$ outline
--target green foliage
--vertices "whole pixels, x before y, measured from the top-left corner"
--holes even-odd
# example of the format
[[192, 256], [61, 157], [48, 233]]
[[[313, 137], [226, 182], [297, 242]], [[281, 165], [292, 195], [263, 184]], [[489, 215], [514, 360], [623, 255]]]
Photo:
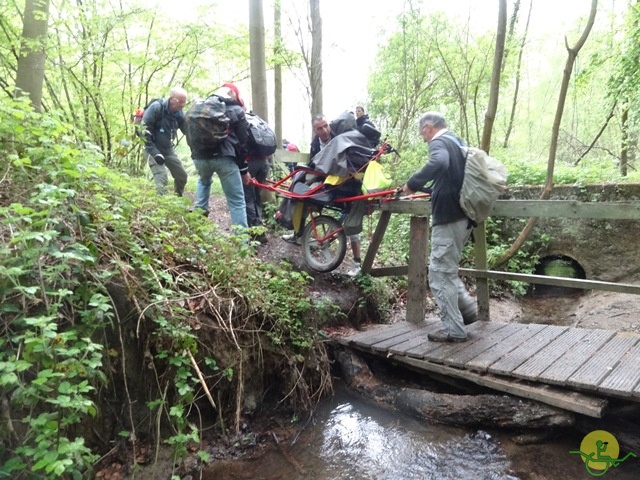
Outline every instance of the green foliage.
[[391, 309], [389, 290], [389, 282], [385, 279], [377, 279], [367, 275], [358, 275], [355, 279], [361, 293], [359, 300], [359, 307], [365, 308], [366, 304], [375, 305], [375, 309], [381, 314], [377, 321], [385, 321], [389, 314]]
[[[549, 236], [545, 234], [533, 233], [517, 252], [510, 258], [505, 268], [507, 271], [523, 273], [533, 273], [539, 261], [541, 253], [546, 251], [551, 240]], [[491, 266], [500, 255], [513, 244], [515, 237], [505, 236], [505, 231], [517, 230], [525, 225], [527, 219], [509, 220], [516, 225], [505, 225], [505, 219], [489, 217], [486, 221], [487, 262]], [[529, 284], [524, 282], [506, 281], [505, 283], [514, 295], [526, 295]], [[462, 263], [468, 265], [473, 265], [473, 246], [468, 244], [465, 248]], [[489, 282], [495, 292], [499, 292], [504, 286], [494, 280]]]
[[[92, 340], [93, 332], [112, 316], [112, 308], [102, 284], [104, 277], [96, 282], [90, 271], [98, 260], [82, 240], [74, 235], [88, 214], [76, 205], [76, 191], [70, 187], [77, 182], [92, 184], [102, 170], [94, 151], [77, 149], [68, 139], [69, 128], [54, 117], [40, 117], [26, 105], [16, 101], [3, 101], [0, 125], [0, 145], [9, 163], [7, 172], [13, 183], [3, 185], [16, 201], [0, 205], [0, 231], [3, 246], [0, 250], [0, 310], [3, 320], [0, 341], [0, 397], [7, 400], [25, 415], [22, 419], [24, 430], [22, 441], [15, 448], [0, 471], [15, 478], [26, 467], [42, 478], [58, 478], [65, 475], [80, 479], [97, 458], [79, 437], [71, 438], [73, 428], [89, 416], [95, 416], [97, 412], [93, 397], [95, 391], [106, 379], [102, 366], [102, 346]], [[17, 433], [1, 434], [8, 445], [15, 444]], [[83, 158], [83, 169], [74, 168], [79, 157]]]
[[[43, 478], [86, 477], [97, 456], [83, 440], [83, 424], [99, 413], [99, 391], [119, 383], [112, 378], [119, 365], [127, 363], [125, 343], [128, 334], [147, 339], [151, 372], [155, 372], [157, 397], [148, 399], [148, 407], [166, 413], [174, 433], [164, 440], [173, 447], [177, 459], [185, 456], [189, 445], [198, 441], [198, 431], [187, 414], [198, 399], [203, 384], [197, 372], [207, 377], [209, 386], [225, 381], [238, 389], [235, 394], [225, 394], [230, 403], [219, 405], [221, 417], [234, 403], [233, 396], [242, 394], [246, 364], [226, 354], [223, 349], [247, 351], [267, 349], [272, 356], [297, 359], [291, 365], [314, 358], [316, 329], [307, 319], [309, 312], [325, 311], [328, 306], [310, 301], [305, 291], [310, 277], [287, 266], [266, 265], [256, 260], [248, 236], [231, 236], [196, 213], [188, 213], [186, 199], [154, 196], [150, 183], [137, 181], [103, 168], [98, 150], [90, 145], [77, 146], [70, 135], [71, 127], [54, 115], [38, 115], [22, 102], [3, 99], [0, 111], [0, 146], [7, 168], [0, 184], [0, 238], [0, 311], [2, 319], [0, 342], [0, 399], [9, 402], [7, 417], [23, 425], [19, 428], [0, 429], [0, 437], [6, 448], [0, 451], [1, 472], [18, 479], [18, 472], [29, 470]], [[231, 347], [223, 342], [215, 349], [196, 332], [204, 322], [227, 333]], [[137, 320], [132, 326], [121, 319], [124, 312], [118, 310], [113, 291], [123, 285]], [[291, 373], [305, 399], [315, 391], [300, 375]], [[136, 422], [130, 417], [126, 437], [136, 439]]]
[[491, 35], [477, 36], [470, 35], [468, 25], [464, 25], [457, 19], [450, 19], [442, 14], [424, 15], [417, 9], [411, 8], [398, 18], [398, 30], [378, 52], [377, 67], [370, 77], [368, 87], [370, 99], [368, 103], [370, 112], [379, 126], [403, 151], [422, 141], [417, 135], [416, 122], [421, 113], [436, 109], [445, 113], [451, 125], [464, 137], [477, 144], [483, 120], [482, 113], [486, 106], [490, 82], [493, 43]]
[[[183, 85], [192, 96], [205, 95], [225, 81], [244, 76], [249, 57], [248, 30], [245, 25], [229, 22], [219, 15], [220, 7], [206, 6], [195, 18], [184, 13], [177, 15], [161, 8], [149, 8], [149, 2], [130, 2], [114, 5], [103, 0], [79, 3], [61, 2], [50, 9], [45, 88], [43, 102], [45, 110], [59, 112], [67, 123], [76, 125], [71, 134], [85, 135], [105, 153], [105, 164], [139, 174], [146, 166], [133, 139], [132, 112], [153, 97], [166, 96], [170, 88], [176, 85]], [[16, 7], [2, 9], [0, 36], [0, 71], [8, 81], [4, 90], [9, 91], [16, 69], [16, 61], [22, 29], [21, 10]]]

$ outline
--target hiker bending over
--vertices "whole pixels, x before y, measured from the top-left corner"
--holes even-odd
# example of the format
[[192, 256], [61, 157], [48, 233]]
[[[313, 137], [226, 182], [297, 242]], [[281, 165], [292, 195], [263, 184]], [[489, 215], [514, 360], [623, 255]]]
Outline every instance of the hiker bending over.
[[402, 188], [403, 194], [413, 194], [431, 182], [431, 194], [432, 212], [431, 247], [428, 277], [429, 285], [439, 309], [444, 329], [428, 334], [428, 339], [437, 342], [463, 342], [468, 339], [464, 324], [473, 323], [477, 318], [477, 306], [475, 301], [469, 296], [463, 283], [458, 274], [460, 257], [464, 246], [471, 233], [472, 223], [462, 210], [459, 201], [464, 174], [465, 161], [460, 147], [465, 144], [455, 134], [448, 130], [444, 116], [437, 112], [427, 112], [420, 117], [419, 124], [420, 134], [425, 142], [429, 142], [429, 158], [427, 163], [410, 177]]

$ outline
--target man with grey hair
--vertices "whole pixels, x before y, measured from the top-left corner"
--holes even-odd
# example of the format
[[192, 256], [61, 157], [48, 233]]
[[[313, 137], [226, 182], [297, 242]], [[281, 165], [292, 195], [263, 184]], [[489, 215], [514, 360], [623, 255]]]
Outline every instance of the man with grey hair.
[[444, 116], [437, 112], [427, 112], [419, 119], [419, 131], [424, 141], [429, 143], [429, 161], [410, 177], [402, 188], [403, 194], [410, 194], [423, 189], [427, 183], [431, 183], [432, 222], [431, 247], [428, 277], [429, 285], [439, 309], [444, 328], [428, 335], [429, 340], [437, 342], [463, 342], [467, 340], [467, 335], [464, 325], [472, 323], [477, 320], [477, 305], [467, 292], [463, 282], [458, 275], [460, 258], [463, 248], [471, 233], [472, 223], [462, 210], [459, 201], [465, 166], [465, 159], [460, 148], [465, 143], [448, 129]]
[[179, 86], [171, 89], [168, 99], [155, 100], [145, 109], [142, 120], [142, 137], [145, 143], [144, 155], [153, 175], [157, 193], [161, 195], [165, 194], [168, 183], [167, 168], [174, 179], [174, 189], [177, 196], [182, 196], [187, 182], [188, 175], [181, 161], [176, 154], [173, 143], [176, 138], [178, 128], [185, 134], [183, 109], [187, 100], [187, 91]]

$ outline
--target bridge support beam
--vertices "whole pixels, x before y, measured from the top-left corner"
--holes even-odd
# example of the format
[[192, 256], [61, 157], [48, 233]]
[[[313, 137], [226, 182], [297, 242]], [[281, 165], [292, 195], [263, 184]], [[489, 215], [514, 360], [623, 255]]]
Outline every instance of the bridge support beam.
[[417, 217], [413, 216], [410, 220], [410, 241], [408, 275], [408, 282], [406, 316], [406, 320], [411, 323], [418, 324], [424, 322], [426, 310], [427, 277], [429, 242], [429, 217]]

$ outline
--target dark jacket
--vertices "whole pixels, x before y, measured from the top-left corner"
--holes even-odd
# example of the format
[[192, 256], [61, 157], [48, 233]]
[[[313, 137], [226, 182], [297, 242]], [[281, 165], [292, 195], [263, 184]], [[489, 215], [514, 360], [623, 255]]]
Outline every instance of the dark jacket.
[[226, 138], [214, 149], [192, 149], [192, 159], [209, 160], [220, 156], [233, 157], [241, 172], [245, 173], [248, 168], [247, 162], [248, 148], [248, 130], [249, 126], [243, 108], [234, 100], [228, 97], [219, 96], [220, 100], [224, 102], [226, 106], [226, 114], [230, 120], [229, 132]]
[[178, 129], [185, 133], [185, 128], [184, 113], [181, 111], [171, 112], [169, 109], [169, 103], [167, 99], [161, 99], [151, 103], [145, 110], [142, 120], [143, 128], [141, 134], [145, 142], [145, 149], [149, 155], [153, 157], [159, 154], [167, 155], [174, 154], [173, 142], [176, 138]]
[[[321, 151], [320, 139], [316, 134], [311, 141], [310, 149], [309, 162], [311, 162], [316, 155]], [[335, 137], [335, 135], [332, 131], [331, 134], [330, 139]]]
[[356, 117], [356, 124], [358, 128], [362, 127], [365, 123], [368, 123], [375, 128], [375, 126], [367, 114], [365, 114], [360, 117]]
[[360, 117], [356, 117], [356, 125], [359, 131], [365, 135], [368, 139], [370, 143], [371, 147], [375, 148], [380, 141], [381, 134], [376, 128], [373, 122], [372, 122], [367, 114], [365, 114]]
[[329, 175], [348, 176], [365, 165], [374, 152], [371, 148], [368, 139], [357, 129], [354, 115], [350, 112], [345, 112], [330, 123], [332, 138], [323, 149], [314, 156], [310, 166], [315, 169]]
[[460, 206], [460, 193], [464, 177], [465, 161], [460, 147], [465, 143], [451, 132], [447, 132], [432, 140], [429, 145], [429, 160], [422, 168], [411, 176], [406, 183], [411, 191], [419, 191], [428, 183], [432, 182], [431, 195], [433, 225], [451, 223], [467, 217]]

